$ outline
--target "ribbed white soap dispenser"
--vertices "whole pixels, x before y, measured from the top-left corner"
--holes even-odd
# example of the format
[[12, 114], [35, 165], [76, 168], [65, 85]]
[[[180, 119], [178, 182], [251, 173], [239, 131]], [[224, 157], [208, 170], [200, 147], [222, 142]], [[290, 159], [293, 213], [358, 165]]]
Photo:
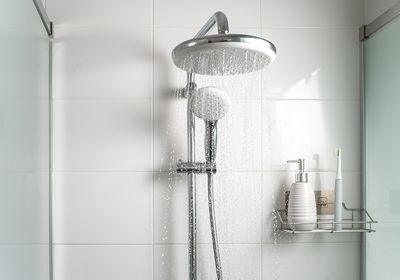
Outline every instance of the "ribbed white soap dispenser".
[[299, 167], [299, 171], [295, 177], [295, 183], [292, 184], [290, 191], [288, 206], [288, 221], [292, 229], [298, 231], [307, 231], [312, 230], [316, 227], [317, 217], [317, 213], [315, 196], [314, 191], [312, 185], [308, 181], [308, 174], [304, 172], [305, 168], [305, 159], [300, 159], [296, 160], [290, 160], [286, 162], [291, 163], [298, 163]]

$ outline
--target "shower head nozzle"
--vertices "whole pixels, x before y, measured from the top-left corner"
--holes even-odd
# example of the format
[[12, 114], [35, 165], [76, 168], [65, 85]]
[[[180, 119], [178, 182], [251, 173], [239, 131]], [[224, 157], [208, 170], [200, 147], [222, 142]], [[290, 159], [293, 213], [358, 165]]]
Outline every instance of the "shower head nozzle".
[[194, 114], [201, 119], [211, 122], [216, 121], [224, 117], [227, 113], [229, 109], [230, 103], [229, 99], [225, 92], [218, 88], [209, 86], [198, 89], [195, 95], [192, 96], [191, 103], [191, 109]]

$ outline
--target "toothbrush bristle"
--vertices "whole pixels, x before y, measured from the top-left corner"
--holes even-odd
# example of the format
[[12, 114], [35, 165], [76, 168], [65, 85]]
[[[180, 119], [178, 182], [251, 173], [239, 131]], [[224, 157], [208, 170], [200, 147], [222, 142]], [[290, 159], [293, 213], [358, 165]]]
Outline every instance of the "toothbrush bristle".
[[339, 156], [341, 155], [341, 148], [336, 148], [336, 155]]

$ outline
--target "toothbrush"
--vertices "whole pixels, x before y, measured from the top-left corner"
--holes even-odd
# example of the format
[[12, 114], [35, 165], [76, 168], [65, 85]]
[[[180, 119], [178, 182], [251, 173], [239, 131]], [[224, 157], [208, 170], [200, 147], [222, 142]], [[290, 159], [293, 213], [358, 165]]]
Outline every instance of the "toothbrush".
[[335, 207], [334, 222], [335, 220], [334, 229], [335, 231], [339, 231], [342, 230], [342, 189], [343, 183], [341, 161], [341, 156], [342, 152], [341, 148], [337, 148], [336, 150], [337, 162], [337, 172], [335, 182]]

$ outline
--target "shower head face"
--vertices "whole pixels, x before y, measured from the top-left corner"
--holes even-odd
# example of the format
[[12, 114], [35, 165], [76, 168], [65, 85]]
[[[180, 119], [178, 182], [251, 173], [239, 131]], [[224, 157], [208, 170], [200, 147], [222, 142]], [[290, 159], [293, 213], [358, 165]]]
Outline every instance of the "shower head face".
[[218, 88], [214, 87], [204, 87], [197, 90], [195, 95], [192, 96], [191, 101], [191, 109], [194, 114], [199, 118], [204, 120], [208, 122], [214, 122], [222, 118], [226, 115], [228, 111], [230, 106], [230, 102], [228, 97], [224, 91]]
[[276, 48], [272, 43], [262, 38], [250, 35], [234, 34], [219, 34], [217, 35], [211, 35], [192, 39], [184, 42], [175, 47], [172, 53], [173, 62], [179, 68], [187, 72], [203, 75], [232, 75], [248, 73], [257, 71], [271, 64], [274, 60], [276, 56]]

